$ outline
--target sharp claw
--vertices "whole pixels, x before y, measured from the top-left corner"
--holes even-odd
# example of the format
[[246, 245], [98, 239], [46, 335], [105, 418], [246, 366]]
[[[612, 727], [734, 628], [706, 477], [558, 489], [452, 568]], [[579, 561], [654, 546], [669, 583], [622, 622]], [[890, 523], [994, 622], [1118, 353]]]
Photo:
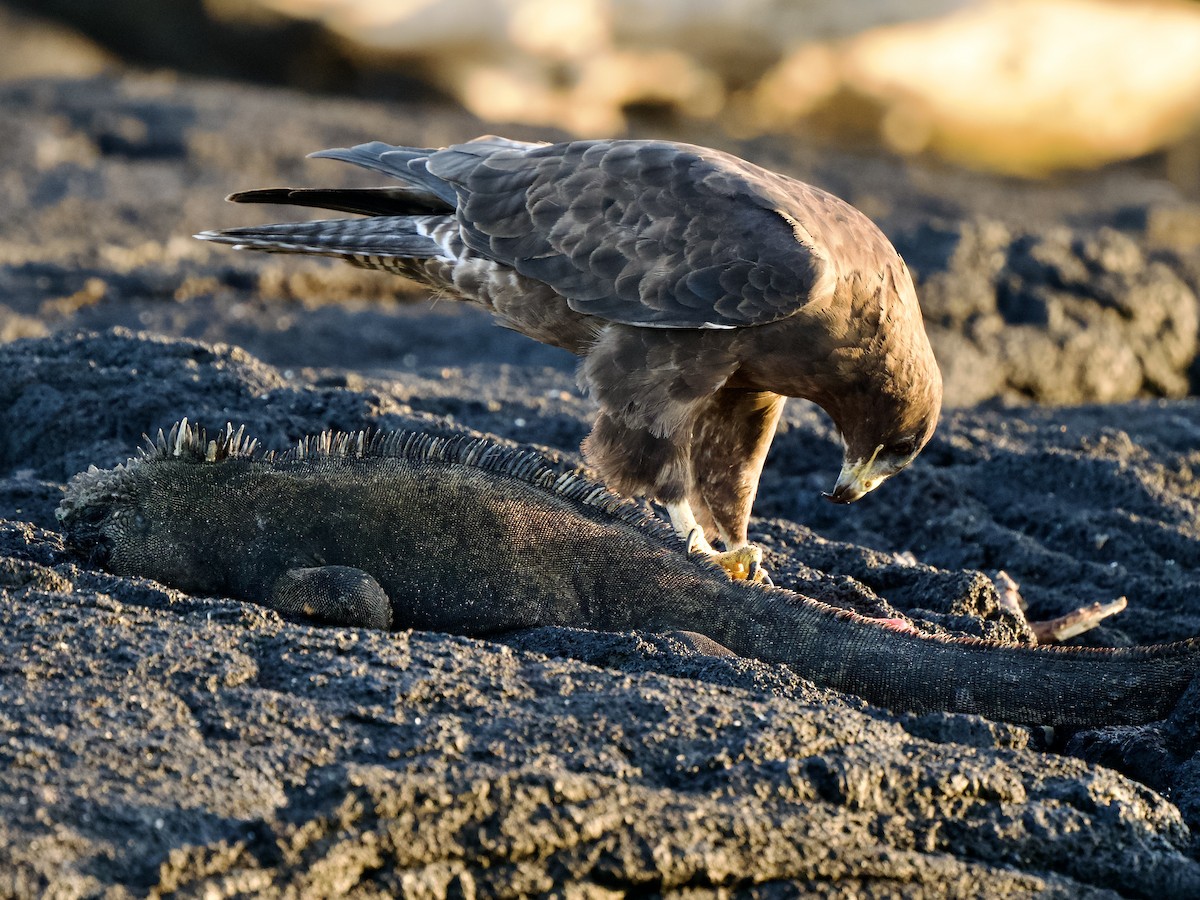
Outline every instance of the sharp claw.
[[750, 563], [747, 576], [747, 580], [768, 586], [775, 586], [767, 571], [760, 559], [754, 558]]
[[686, 553], [690, 555], [695, 552], [700, 536], [700, 532], [699, 528], [693, 528], [688, 533], [686, 540]]
[[1026, 604], [1019, 592], [1018, 586], [1006, 572], [999, 571], [993, 581], [998, 591], [1001, 607], [1025, 622], [1033, 633], [1036, 643], [1040, 645], [1058, 643], [1069, 639], [1097, 627], [1103, 619], [1120, 612], [1126, 608], [1126, 598], [1122, 596], [1108, 603], [1095, 603], [1075, 609], [1062, 616], [1050, 620], [1028, 621], [1026, 614]]

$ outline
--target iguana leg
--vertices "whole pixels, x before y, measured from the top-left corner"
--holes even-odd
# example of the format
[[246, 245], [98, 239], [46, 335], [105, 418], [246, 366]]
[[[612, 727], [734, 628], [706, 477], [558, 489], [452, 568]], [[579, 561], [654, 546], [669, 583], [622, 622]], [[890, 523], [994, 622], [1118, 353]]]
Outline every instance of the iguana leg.
[[678, 630], [664, 633], [675, 639], [688, 648], [700, 654], [717, 657], [730, 657], [737, 656], [734, 652], [718, 642], [702, 634], [692, 631]]
[[760, 547], [749, 543], [723, 552], [715, 550], [705, 536], [687, 499], [678, 503], [664, 504], [675, 532], [685, 540], [688, 553], [699, 552], [708, 556], [725, 570], [734, 581], [744, 579], [771, 584], [770, 578], [762, 564], [762, 552]]
[[1033, 632], [1039, 645], [1060, 643], [1092, 629], [1098, 626], [1103, 619], [1123, 611], [1127, 605], [1127, 599], [1123, 596], [1106, 603], [1099, 602], [1078, 608], [1064, 615], [1049, 620], [1029, 621], [1028, 625]]
[[1060, 643], [1096, 627], [1106, 618], [1126, 609], [1127, 599], [1123, 596], [1106, 603], [1099, 602], [1077, 608], [1064, 615], [1048, 620], [1032, 621], [1027, 618], [1025, 602], [1019, 591], [1019, 585], [1002, 569], [993, 580], [1002, 606], [1025, 623], [1032, 633], [1038, 646]]
[[289, 569], [276, 581], [263, 604], [287, 616], [303, 616], [324, 624], [346, 627], [389, 629], [392, 621], [391, 603], [383, 589], [371, 575], [360, 569], [341, 565]]

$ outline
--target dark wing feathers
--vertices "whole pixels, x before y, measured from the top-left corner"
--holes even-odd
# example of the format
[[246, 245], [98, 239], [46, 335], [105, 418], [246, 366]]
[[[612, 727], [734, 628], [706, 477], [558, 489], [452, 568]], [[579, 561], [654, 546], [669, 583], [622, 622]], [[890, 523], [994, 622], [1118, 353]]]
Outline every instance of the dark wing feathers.
[[426, 168], [427, 159], [433, 151], [422, 148], [399, 147], [376, 141], [349, 148], [337, 148], [320, 151], [309, 154], [310, 158], [327, 158], [346, 162], [394, 177], [405, 183], [424, 190], [440, 199], [451, 207], [456, 203], [457, 196], [454, 190], [439, 178], [430, 175]]
[[380, 141], [373, 141], [346, 148], [334, 148], [318, 151], [308, 154], [309, 158], [323, 158], [339, 160], [403, 179], [407, 177], [405, 166], [407, 162], [413, 159], [426, 157], [433, 151], [427, 148], [408, 147], [393, 145]]
[[578, 312], [621, 323], [665, 327], [732, 327], [766, 323], [794, 314], [820, 282], [826, 257], [801, 243], [788, 220], [776, 211], [794, 184], [721, 153], [673, 143], [633, 141], [582, 141], [551, 145], [474, 142], [436, 152], [427, 159], [428, 172], [451, 183], [457, 191], [460, 227], [468, 247], [552, 286]]

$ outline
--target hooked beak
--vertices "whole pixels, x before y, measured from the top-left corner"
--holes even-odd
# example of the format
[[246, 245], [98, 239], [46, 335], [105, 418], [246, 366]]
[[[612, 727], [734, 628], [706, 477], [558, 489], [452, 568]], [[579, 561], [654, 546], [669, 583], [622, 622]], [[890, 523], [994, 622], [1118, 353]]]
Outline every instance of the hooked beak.
[[870, 458], [845, 462], [832, 492], [822, 495], [833, 503], [846, 504], [854, 502], [877, 487], [894, 472], [886, 470], [877, 460], [883, 445], [879, 445]]

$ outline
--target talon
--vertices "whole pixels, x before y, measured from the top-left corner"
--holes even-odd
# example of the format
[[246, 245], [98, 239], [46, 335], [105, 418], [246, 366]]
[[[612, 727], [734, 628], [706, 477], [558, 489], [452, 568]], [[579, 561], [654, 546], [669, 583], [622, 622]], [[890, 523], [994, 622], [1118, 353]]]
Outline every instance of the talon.
[[1025, 621], [1025, 602], [1019, 591], [1019, 586], [1005, 571], [1000, 570], [992, 581], [997, 590], [1000, 606], [1017, 618]]
[[698, 550], [700, 543], [704, 538], [702, 533], [698, 527], [690, 530], [687, 535], [685, 543], [686, 549], [686, 553], [690, 555]]
[[768, 586], [774, 587], [774, 583], [770, 577], [766, 568], [761, 562], [761, 558], [754, 558], [750, 563], [747, 580]]

